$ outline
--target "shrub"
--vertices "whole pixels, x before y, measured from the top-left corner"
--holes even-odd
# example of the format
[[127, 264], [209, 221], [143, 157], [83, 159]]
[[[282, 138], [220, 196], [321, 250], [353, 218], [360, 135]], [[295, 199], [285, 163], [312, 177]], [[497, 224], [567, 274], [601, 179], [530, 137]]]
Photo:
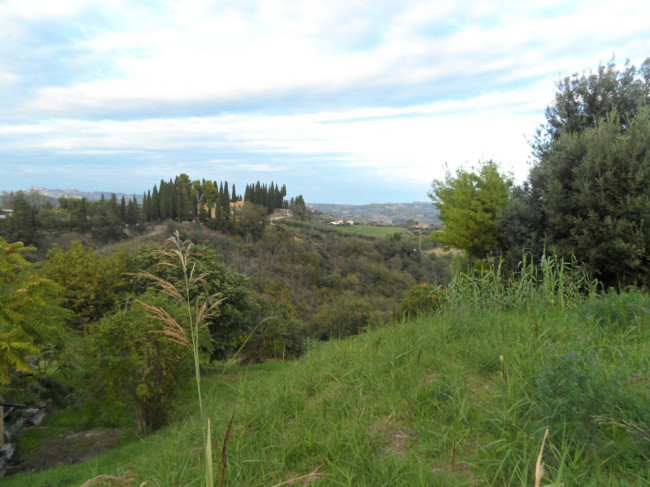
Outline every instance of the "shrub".
[[[191, 359], [185, 348], [162, 335], [160, 323], [149, 318], [141, 306], [135, 305], [87, 326], [80, 372], [90, 386], [93, 401], [102, 410], [102, 404], [110, 404], [109, 408], [136, 409], [139, 428], [146, 431], [152, 431], [166, 424], [172, 400], [181, 382], [191, 375]], [[151, 303], [163, 304], [170, 312], [178, 314], [167, 301], [160, 296], [148, 295], [144, 298]]]

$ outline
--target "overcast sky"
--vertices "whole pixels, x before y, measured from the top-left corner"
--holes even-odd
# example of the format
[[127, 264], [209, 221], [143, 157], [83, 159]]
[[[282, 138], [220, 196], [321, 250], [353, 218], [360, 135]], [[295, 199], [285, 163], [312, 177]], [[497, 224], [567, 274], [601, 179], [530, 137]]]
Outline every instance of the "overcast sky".
[[553, 95], [555, 82], [564, 76], [594, 68], [614, 58], [621, 67], [627, 58], [638, 67], [650, 53], [650, 4], [645, 0], [534, 1], [288, 0], [138, 0], [0, 0], [0, 191], [35, 187], [141, 193], [160, 181], [185, 172], [193, 179], [225, 180], [242, 190], [250, 182], [286, 184], [291, 197], [301, 193], [311, 203], [352, 203], [425, 201], [432, 181], [445, 175], [445, 164], [452, 170], [492, 158], [521, 182], [529, 172], [530, 141]]

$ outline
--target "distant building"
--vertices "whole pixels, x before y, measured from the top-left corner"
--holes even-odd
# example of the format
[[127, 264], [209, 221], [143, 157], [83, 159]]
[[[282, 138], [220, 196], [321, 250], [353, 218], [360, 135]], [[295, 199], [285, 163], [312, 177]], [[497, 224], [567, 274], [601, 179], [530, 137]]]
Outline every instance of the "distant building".
[[230, 208], [234, 210], [239, 209], [240, 209], [244, 206], [245, 202], [244, 200], [240, 200], [235, 202], [230, 202]]
[[414, 235], [419, 235], [424, 234], [429, 232], [429, 225], [425, 224], [414, 224], [409, 227], [407, 233]]
[[329, 223], [332, 225], [352, 225], [354, 224], [353, 220], [347, 220], [341, 217], [338, 217], [334, 220]]
[[9, 209], [0, 209], [0, 219], [4, 219], [12, 215], [14, 211], [15, 210]]

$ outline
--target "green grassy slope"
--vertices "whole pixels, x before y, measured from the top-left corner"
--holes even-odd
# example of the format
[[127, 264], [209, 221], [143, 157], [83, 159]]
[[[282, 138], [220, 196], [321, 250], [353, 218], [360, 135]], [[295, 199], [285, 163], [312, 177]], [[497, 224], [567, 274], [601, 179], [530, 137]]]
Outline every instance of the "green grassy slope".
[[[251, 368], [230, 369], [227, 376], [215, 375], [206, 378], [206, 397], [213, 424], [213, 438], [222, 439], [233, 411], [235, 415], [227, 450], [228, 464], [223, 486], [309, 485], [374, 486], [535, 485], [535, 468], [546, 427], [551, 431], [543, 453], [546, 475], [540, 485], [647, 485], [650, 474], [650, 313], [650, 297], [636, 293], [595, 298], [577, 307], [559, 308], [547, 302], [514, 311], [458, 311], [452, 314], [417, 319], [394, 327], [381, 328], [348, 340], [322, 344], [297, 362], [274, 362]], [[177, 422], [166, 429], [83, 465], [59, 468], [36, 475], [22, 475], [3, 479], [3, 486], [74, 486], [100, 474], [132, 476], [134, 486], [202, 485], [201, 438], [195, 407], [190, 406], [185, 418], [181, 408]]]

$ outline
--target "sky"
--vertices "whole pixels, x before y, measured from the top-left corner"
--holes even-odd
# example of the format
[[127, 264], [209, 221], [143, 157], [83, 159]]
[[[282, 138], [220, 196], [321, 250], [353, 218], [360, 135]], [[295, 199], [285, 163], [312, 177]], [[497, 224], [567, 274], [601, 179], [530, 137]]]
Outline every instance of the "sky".
[[0, 190], [9, 191], [38, 187], [141, 194], [160, 182], [185, 172], [192, 179], [225, 180], [242, 190], [251, 182], [286, 184], [290, 196], [301, 194], [308, 203], [356, 204], [425, 201], [433, 180], [492, 158], [517, 181], [525, 180], [531, 163], [530, 141], [544, 119], [544, 110], [553, 100], [556, 81], [577, 72], [582, 73], [613, 60], [622, 67], [627, 59], [638, 67], [650, 53], [650, 4], [645, 0], [533, 1], [359, 0], [159, 0], [0, 0]]

